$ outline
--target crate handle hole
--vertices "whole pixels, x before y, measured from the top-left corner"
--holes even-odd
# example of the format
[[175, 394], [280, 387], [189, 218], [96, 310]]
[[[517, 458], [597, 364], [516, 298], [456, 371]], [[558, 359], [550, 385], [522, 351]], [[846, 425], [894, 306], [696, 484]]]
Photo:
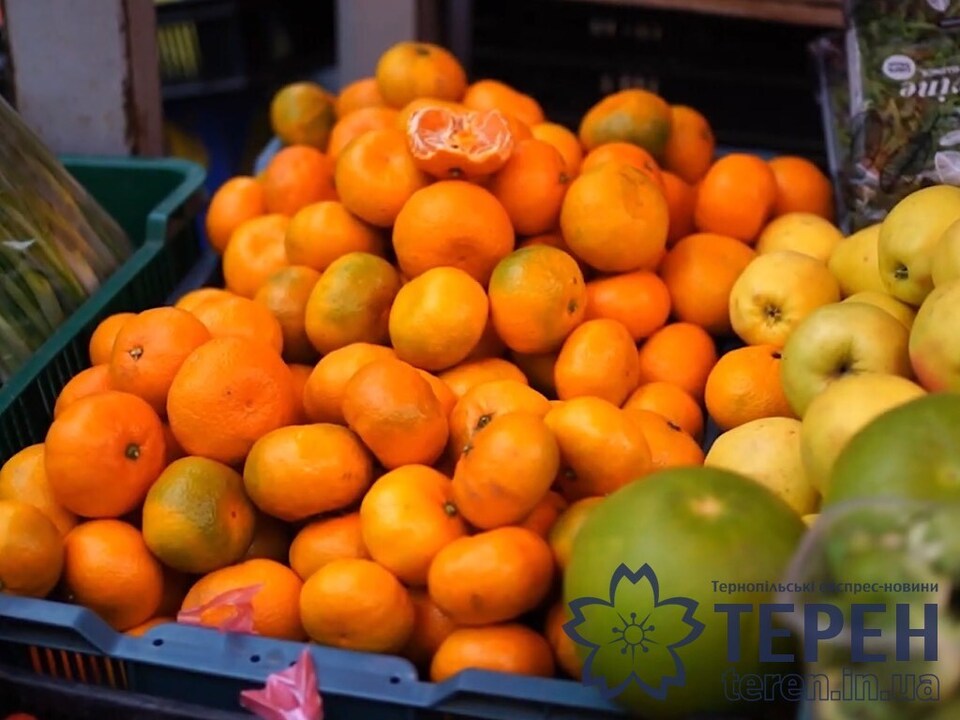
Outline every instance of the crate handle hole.
[[401, 682], [401, 678], [398, 676], [394, 675], [389, 678], [390, 685], [391, 684], [398, 684]]
[[251, 663], [259, 663], [261, 659], [261, 657], [257, 654], [253, 654], [249, 659]]
[[164, 643], [164, 639], [157, 638], [152, 641], [153, 646], [157, 647], [161, 647]]

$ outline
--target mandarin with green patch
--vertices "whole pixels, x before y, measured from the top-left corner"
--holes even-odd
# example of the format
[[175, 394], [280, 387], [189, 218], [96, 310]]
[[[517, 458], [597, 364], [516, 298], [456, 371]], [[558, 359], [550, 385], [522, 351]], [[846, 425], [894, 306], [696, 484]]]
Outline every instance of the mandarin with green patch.
[[153, 485], [147, 495], [143, 509], [142, 531], [148, 548], [169, 568], [192, 574], [204, 574], [236, 562], [244, 556], [253, 539], [256, 517], [254, 506], [245, 494], [241, 475], [224, 464], [201, 457], [185, 457], [170, 464]]
[[510, 350], [521, 353], [545, 353], [558, 349], [570, 332], [583, 320], [586, 309], [587, 292], [583, 275], [577, 262], [571, 255], [559, 249], [544, 245], [532, 245], [513, 252], [501, 260], [494, 269], [488, 288], [492, 322], [499, 336]]
[[318, 351], [324, 355], [356, 342], [386, 344], [389, 339], [389, 312], [395, 298], [401, 287], [401, 280], [398, 272], [387, 260], [367, 252], [353, 252], [342, 256], [329, 265], [315, 285], [307, 302], [305, 317], [305, 328], [307, 336]]

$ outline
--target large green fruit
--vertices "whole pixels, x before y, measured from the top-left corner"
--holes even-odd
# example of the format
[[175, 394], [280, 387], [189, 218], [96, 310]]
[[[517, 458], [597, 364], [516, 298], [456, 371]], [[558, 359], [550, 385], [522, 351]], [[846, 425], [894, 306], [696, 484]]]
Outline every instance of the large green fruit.
[[[779, 582], [806, 526], [797, 514], [769, 490], [742, 476], [719, 469], [699, 467], [665, 470], [622, 488], [597, 505], [577, 536], [564, 582], [565, 600], [575, 612], [567, 628], [586, 662], [584, 679], [629, 708], [651, 718], [687, 717], [690, 713], [729, 710], [733, 701], [723, 679], [726, 671], [763, 674], [790, 670], [790, 666], [759, 662], [757, 604], [772, 600], [766, 584]], [[753, 607], [751, 614], [741, 616], [740, 660], [728, 662], [728, 615], [714, 607], [724, 603], [744, 603]], [[729, 591], [726, 584], [759, 583], [762, 587]], [[591, 653], [590, 642], [599, 649]]]
[[900, 406], [879, 416], [851, 439], [835, 462], [823, 507], [847, 500], [881, 497], [892, 497], [940, 502], [960, 501], [960, 394], [930, 394]]

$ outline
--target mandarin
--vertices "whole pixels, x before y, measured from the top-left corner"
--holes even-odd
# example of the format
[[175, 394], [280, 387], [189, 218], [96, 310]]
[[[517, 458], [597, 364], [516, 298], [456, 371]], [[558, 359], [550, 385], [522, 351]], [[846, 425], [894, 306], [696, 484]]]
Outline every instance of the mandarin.
[[554, 576], [553, 556], [545, 540], [530, 530], [513, 526], [505, 526], [454, 540], [441, 549], [430, 565], [427, 582], [428, 592], [438, 607], [460, 625], [486, 625], [515, 619], [540, 605], [550, 590]]
[[46, 435], [44, 461], [48, 481], [57, 503], [75, 514], [91, 518], [118, 517], [132, 510], [142, 502], [149, 488], [159, 475], [165, 465], [165, 448], [163, 426], [158, 415], [146, 401], [132, 394], [115, 391], [107, 391], [78, 400], [53, 421]]
[[57, 397], [54, 407], [53, 418], [57, 418], [71, 405], [78, 400], [92, 395], [114, 389], [111, 376], [109, 363], [94, 366], [81, 371], [71, 378], [64, 386]]
[[367, 223], [382, 228], [388, 228], [394, 225], [401, 210], [414, 194], [429, 184], [430, 178], [417, 167], [408, 149], [405, 133], [392, 127], [366, 133], [345, 148], [337, 160], [336, 169], [336, 185], [341, 201], [346, 209]]
[[363, 541], [360, 516], [357, 511], [348, 514], [319, 519], [303, 526], [294, 538], [289, 549], [289, 564], [305, 582], [316, 571], [333, 560], [346, 558], [369, 559], [370, 555]]
[[684, 238], [671, 248], [660, 265], [659, 274], [669, 291], [674, 318], [698, 325], [714, 336], [726, 336], [732, 333], [729, 311], [730, 293], [738, 277], [756, 255], [752, 249], [736, 238], [710, 233], [698, 233]]
[[345, 425], [342, 407], [345, 389], [348, 383], [358, 370], [373, 361], [383, 359], [396, 359], [396, 354], [391, 348], [364, 342], [357, 342], [335, 350], [321, 358], [310, 375], [304, 388], [304, 404], [308, 418], [313, 422], [327, 422]]
[[639, 381], [639, 360], [635, 343], [629, 331], [619, 321], [608, 319], [587, 320], [574, 330], [565, 341], [558, 354], [554, 369], [554, 377], [558, 398], [564, 400], [584, 396], [600, 397], [619, 407], [636, 388]]
[[386, 344], [389, 339], [389, 318], [392, 306], [401, 289], [401, 279], [393, 265], [383, 258], [366, 252], [352, 252], [338, 258], [327, 267], [313, 287], [305, 307], [305, 332], [313, 347], [322, 354], [327, 354], [354, 343], [363, 342]]
[[716, 346], [707, 331], [693, 323], [677, 322], [668, 325], [654, 333], [639, 349], [640, 369], [640, 385], [661, 380], [677, 385], [699, 401], [702, 397], [707, 378], [717, 359]]
[[467, 527], [454, 501], [454, 490], [452, 481], [436, 470], [422, 465], [412, 464], [395, 469], [381, 476], [373, 485], [363, 499], [359, 511], [363, 543], [372, 558], [397, 576], [401, 581], [410, 586], [422, 586], [426, 584], [429, 567], [437, 553], [452, 541], [467, 535]]
[[168, 395], [167, 410], [170, 425], [177, 440], [188, 453], [231, 465], [241, 462], [259, 438], [271, 431], [288, 424], [295, 415], [292, 381], [289, 369], [272, 349], [264, 344], [236, 337], [214, 338], [193, 352], [184, 362], [174, 379]]
[[562, 204], [571, 179], [565, 160], [556, 148], [544, 141], [531, 139], [519, 143], [504, 165], [492, 178], [489, 189], [504, 207], [516, 232], [523, 235], [534, 235], [546, 232], [557, 225]]
[[84, 523], [71, 530], [64, 542], [64, 558], [63, 581], [65, 589], [73, 601], [90, 609], [100, 616], [117, 631], [128, 630], [154, 617], [162, 601], [164, 577], [161, 564], [150, 552], [140, 532], [129, 524], [114, 519], [102, 519]]
[[208, 241], [217, 253], [223, 254], [235, 230], [247, 221], [266, 214], [266, 204], [263, 184], [253, 177], [241, 176], [231, 178], [218, 188], [210, 200], [205, 219], [205, 224]]
[[264, 513], [288, 522], [300, 521], [315, 515], [344, 509], [361, 499], [372, 483], [374, 475], [372, 458], [357, 436], [350, 430], [339, 425], [320, 423], [278, 428], [266, 434], [254, 443], [246, 459], [243, 470], [243, 482], [250, 499]]
[[383, 257], [385, 250], [385, 239], [381, 231], [356, 217], [341, 202], [328, 200], [306, 206], [291, 218], [285, 237], [285, 247], [287, 259], [291, 264], [309, 266], [320, 273], [342, 256], [352, 252], [365, 252]]
[[435, 371], [447, 369], [463, 361], [470, 353], [480, 340], [487, 324], [489, 305], [484, 287], [465, 271], [454, 267], [436, 267], [427, 271], [402, 286], [392, 299], [388, 320], [390, 342], [400, 359], [422, 369]]
[[60, 531], [49, 516], [33, 505], [19, 500], [0, 499], [0, 593], [11, 595], [36, 598], [44, 598], [53, 590], [60, 578], [64, 560], [64, 541]]
[[266, 210], [270, 213], [277, 213], [291, 217], [302, 208], [312, 203], [324, 200], [335, 200], [338, 195], [333, 183], [334, 160], [315, 148], [302, 145], [293, 145], [281, 149], [270, 161], [265, 170], [261, 181], [264, 189]]
[[330, 561], [311, 575], [304, 584], [300, 598], [300, 612], [307, 635], [317, 643], [350, 650], [393, 654], [399, 652], [406, 644], [414, 631], [415, 611], [409, 592], [389, 570], [371, 560], [344, 558]]
[[113, 389], [133, 394], [147, 401], [162, 418], [166, 412], [166, 401], [170, 386], [181, 365], [193, 351], [211, 339], [211, 333], [201, 321], [187, 311], [171, 307], [160, 307], [143, 311], [125, 323], [114, 343], [110, 364], [110, 384]]
[[282, 355], [287, 362], [302, 363], [315, 361], [318, 353], [311, 342], [305, 327], [308, 301], [314, 288], [322, 275], [311, 267], [300, 265], [292, 265], [278, 270], [268, 277], [254, 296], [254, 301], [265, 307], [276, 319], [281, 327], [282, 337]]
[[98, 324], [90, 338], [88, 349], [88, 355], [92, 366], [109, 364], [114, 342], [118, 333], [126, 321], [134, 317], [137, 313], [127, 312], [122, 312], [108, 316]]
[[393, 244], [401, 271], [409, 278], [414, 278], [432, 268], [450, 266], [463, 270], [485, 286], [495, 266], [514, 249], [515, 238], [509, 215], [494, 195], [478, 185], [463, 181], [449, 180], [437, 182], [414, 193], [400, 210], [393, 228]]
[[252, 298], [270, 275], [289, 264], [286, 253], [285, 239], [290, 222], [288, 216], [272, 213], [245, 222], [235, 230], [224, 252], [223, 259], [223, 273], [226, 289], [242, 297]]
[[589, 281], [586, 283], [587, 301], [584, 319], [588, 321], [602, 318], [616, 321], [625, 327], [634, 341], [643, 340], [665, 325], [670, 316], [671, 300], [669, 290], [661, 278], [651, 271], [637, 271]]
[[441, 455], [448, 441], [449, 425], [442, 406], [427, 381], [422, 378], [414, 367], [397, 359], [384, 359], [370, 362], [356, 372], [344, 388], [342, 411], [347, 424], [361, 439], [385, 468], [392, 469], [409, 464], [432, 465]]
[[[557, 476], [560, 460], [557, 442], [540, 415], [532, 413], [511, 412], [495, 416], [468, 441], [456, 465], [451, 484], [453, 504], [473, 527], [487, 529], [520, 523], [529, 516], [546, 495]], [[504, 461], [509, 461], [510, 473], [504, 473]]]

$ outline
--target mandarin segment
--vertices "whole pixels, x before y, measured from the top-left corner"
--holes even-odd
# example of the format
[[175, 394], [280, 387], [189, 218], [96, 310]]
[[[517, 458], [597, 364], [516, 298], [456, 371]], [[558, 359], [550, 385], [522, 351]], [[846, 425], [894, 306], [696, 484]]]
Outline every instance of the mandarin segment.
[[497, 110], [480, 112], [460, 111], [428, 106], [414, 112], [409, 118], [406, 133], [409, 150], [418, 168], [435, 178], [444, 179], [476, 179], [493, 173], [503, 168], [514, 148], [514, 139], [506, 117]]

